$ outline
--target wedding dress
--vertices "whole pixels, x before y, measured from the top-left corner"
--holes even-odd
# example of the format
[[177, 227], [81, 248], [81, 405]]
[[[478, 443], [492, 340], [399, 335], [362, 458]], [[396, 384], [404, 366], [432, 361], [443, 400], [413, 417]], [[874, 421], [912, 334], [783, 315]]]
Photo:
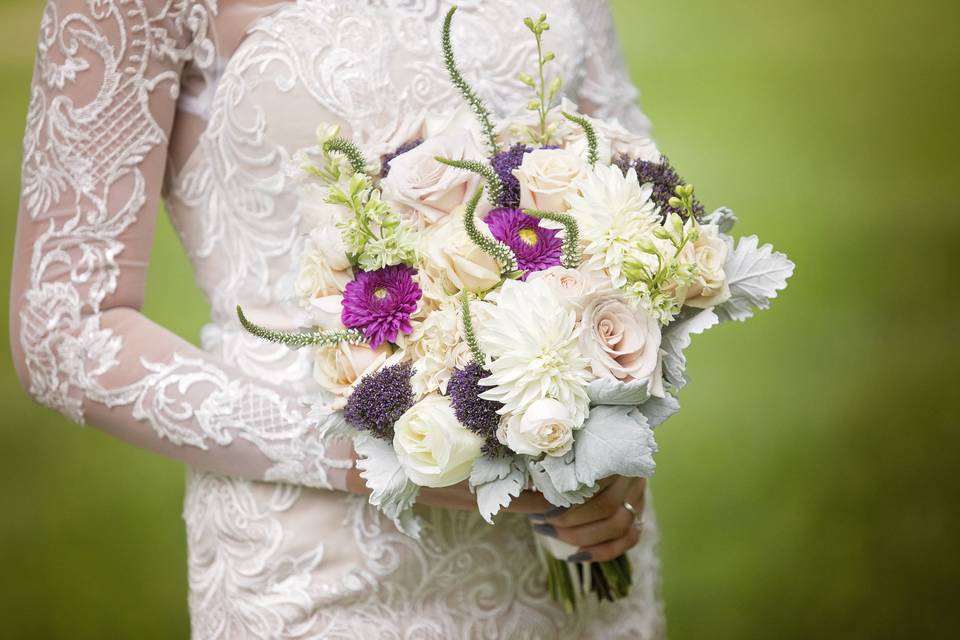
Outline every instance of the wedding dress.
[[[294, 151], [312, 144], [318, 123], [339, 123], [371, 158], [389, 152], [411, 137], [425, 112], [450, 112], [461, 103], [440, 61], [440, 24], [449, 4], [440, 0], [307, 0], [280, 2], [213, 0], [51, 0], [43, 15], [25, 139], [11, 329], [18, 373], [33, 397], [79, 423], [90, 423], [128, 442], [180, 460], [190, 467], [183, 513], [188, 537], [189, 599], [193, 638], [218, 638], [659, 638], [662, 633], [656, 523], [648, 508], [642, 541], [631, 553], [636, 583], [630, 598], [612, 605], [591, 603], [569, 617], [549, 599], [526, 517], [503, 513], [492, 527], [475, 514], [417, 507], [426, 527], [420, 542], [403, 536], [362, 498], [342, 492], [350, 450], [324, 450], [302, 400], [320, 392], [311, 380], [311, 354], [264, 343], [242, 332], [233, 309], [241, 302], [253, 321], [281, 328], [298, 326], [304, 319], [290, 301], [295, 257], [302, 237], [287, 166]], [[619, 55], [609, 8], [601, 0], [461, 1], [452, 36], [464, 74], [500, 115], [523, 108], [528, 96], [516, 73], [535, 65], [535, 43], [521, 19], [546, 13], [552, 26], [545, 39], [565, 80], [565, 94], [589, 114], [613, 118], [639, 132], [648, 128]], [[140, 314], [156, 214], [161, 194], [212, 309], [199, 350]]]

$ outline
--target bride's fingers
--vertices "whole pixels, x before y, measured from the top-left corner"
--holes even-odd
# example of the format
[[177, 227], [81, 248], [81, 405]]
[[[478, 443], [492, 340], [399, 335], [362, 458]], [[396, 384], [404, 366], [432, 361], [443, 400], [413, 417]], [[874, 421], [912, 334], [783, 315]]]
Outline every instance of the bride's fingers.
[[623, 506], [625, 494], [630, 480], [626, 478], [616, 478], [597, 494], [592, 497], [582, 504], [573, 507], [558, 514], [551, 513], [546, 515], [545, 519], [547, 523], [559, 528], [570, 528], [608, 518]]
[[541, 534], [550, 536], [573, 545], [583, 548], [618, 539], [626, 535], [634, 523], [633, 515], [625, 508], [621, 507], [612, 515], [605, 519], [569, 528], [561, 528], [545, 523], [533, 525], [534, 530]]
[[590, 561], [601, 562], [613, 560], [620, 556], [638, 543], [640, 538], [640, 531], [635, 527], [631, 526], [622, 537], [595, 545], [581, 548], [577, 553], [567, 558], [569, 561], [580, 562], [586, 562]]
[[532, 491], [523, 491], [518, 497], [513, 499], [507, 509], [507, 511], [528, 514], [543, 514], [554, 508], [553, 505], [546, 500], [541, 493]]

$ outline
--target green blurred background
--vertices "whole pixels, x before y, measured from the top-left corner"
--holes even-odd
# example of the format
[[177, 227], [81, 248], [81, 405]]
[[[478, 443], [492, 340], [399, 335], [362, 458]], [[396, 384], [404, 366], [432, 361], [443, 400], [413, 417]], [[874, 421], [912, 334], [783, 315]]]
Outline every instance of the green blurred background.
[[[628, 63], [661, 145], [710, 205], [730, 204], [740, 215], [739, 233], [756, 233], [793, 257], [799, 268], [785, 296], [749, 324], [725, 326], [695, 340], [690, 359], [693, 382], [680, 396], [685, 410], [657, 432], [661, 448], [655, 491], [663, 537], [664, 590], [672, 638], [953, 638], [960, 565], [957, 464], [960, 438], [950, 411], [955, 407], [960, 311], [955, 288], [960, 170], [957, 117], [960, 94], [960, 18], [956, 2], [917, 1], [910, 3], [822, 0], [618, 0], [614, 6]], [[179, 515], [184, 473], [178, 464], [144, 453], [34, 406], [19, 389], [4, 338], [0, 350], [0, 638], [187, 638], [185, 540]], [[41, 2], [6, 0], [0, 6], [0, 199], [0, 280], [5, 301], [18, 197], [20, 145]], [[181, 250], [165, 220], [159, 227], [145, 313], [194, 341], [206, 313]]]

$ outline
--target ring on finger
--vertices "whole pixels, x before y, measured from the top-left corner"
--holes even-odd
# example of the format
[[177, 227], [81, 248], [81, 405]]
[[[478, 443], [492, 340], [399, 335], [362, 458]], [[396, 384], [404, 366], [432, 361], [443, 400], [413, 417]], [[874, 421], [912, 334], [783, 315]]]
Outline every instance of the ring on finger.
[[633, 519], [634, 526], [639, 529], [642, 528], [643, 523], [642, 520], [643, 516], [629, 501], [624, 501], [623, 506], [631, 515]]

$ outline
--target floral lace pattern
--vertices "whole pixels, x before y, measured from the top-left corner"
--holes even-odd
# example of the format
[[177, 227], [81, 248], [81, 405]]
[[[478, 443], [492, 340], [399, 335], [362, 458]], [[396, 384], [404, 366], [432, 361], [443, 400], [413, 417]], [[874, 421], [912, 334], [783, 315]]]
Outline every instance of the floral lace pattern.
[[[325, 451], [301, 399], [319, 392], [309, 381], [310, 355], [253, 342], [239, 330], [232, 311], [239, 300], [266, 323], [297, 326], [300, 312], [289, 303], [293, 263], [299, 247], [298, 214], [284, 167], [320, 121], [339, 122], [372, 156], [387, 152], [409, 137], [424, 112], [449, 110], [459, 103], [440, 63], [438, 24], [449, 3], [438, 0], [303, 0], [283, 3], [211, 0], [51, 0], [43, 15], [25, 139], [20, 223], [14, 281], [14, 333], [18, 371], [34, 398], [77, 422], [94, 424], [132, 442], [184, 461], [192, 467], [184, 509], [189, 544], [190, 604], [195, 638], [380, 638], [657, 638], [662, 632], [655, 522], [650, 511], [644, 541], [632, 552], [637, 586], [632, 597], [615, 605], [586, 607], [576, 618], [566, 618], [549, 599], [526, 519], [506, 515], [492, 528], [475, 514], [423, 509], [427, 532], [419, 543], [404, 537], [360, 498], [312, 488], [340, 488], [350, 451]], [[525, 104], [525, 88], [514, 76], [534, 59], [533, 43], [523, 35], [522, 17], [546, 11], [554, 27], [548, 40], [562, 62], [567, 96], [603, 117], [616, 117], [635, 130], [648, 127], [619, 56], [609, 9], [601, 0], [543, 0], [524, 4], [462, 0], [453, 36], [466, 74], [501, 116]], [[181, 341], [139, 314], [155, 211], [164, 185], [170, 214], [212, 307], [212, 321], [203, 332], [203, 351]], [[211, 81], [203, 92], [180, 96], [189, 74]], [[250, 8], [251, 19], [231, 27], [224, 18]], [[188, 117], [203, 121], [199, 138], [186, 122]], [[240, 42], [229, 51], [220, 42]]]

